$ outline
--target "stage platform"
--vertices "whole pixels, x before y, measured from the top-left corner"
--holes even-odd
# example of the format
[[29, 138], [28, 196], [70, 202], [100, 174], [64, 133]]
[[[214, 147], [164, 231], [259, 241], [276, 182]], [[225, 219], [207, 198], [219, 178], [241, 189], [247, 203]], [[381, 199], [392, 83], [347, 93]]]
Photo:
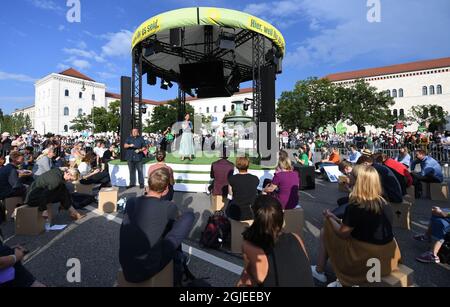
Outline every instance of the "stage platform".
[[[174, 190], [180, 192], [185, 192], [204, 193], [211, 182], [210, 172], [211, 168], [211, 164], [220, 159], [216, 156], [211, 158], [212, 154], [206, 156], [199, 153], [197, 158], [192, 161], [187, 160], [181, 161], [179, 157], [169, 154], [166, 159], [166, 163], [174, 170], [175, 183]], [[114, 160], [109, 163], [109, 169], [112, 185], [119, 187], [126, 187], [130, 184], [129, 177], [129, 171], [127, 163], [119, 160]], [[248, 172], [260, 178], [260, 190], [265, 179], [272, 179], [274, 174], [274, 169], [265, 169], [258, 165], [253, 164], [252, 163]], [[157, 161], [154, 159], [145, 159], [143, 167], [144, 175], [147, 183], [147, 175], [149, 167]], [[232, 157], [228, 159], [234, 163], [236, 159]]]

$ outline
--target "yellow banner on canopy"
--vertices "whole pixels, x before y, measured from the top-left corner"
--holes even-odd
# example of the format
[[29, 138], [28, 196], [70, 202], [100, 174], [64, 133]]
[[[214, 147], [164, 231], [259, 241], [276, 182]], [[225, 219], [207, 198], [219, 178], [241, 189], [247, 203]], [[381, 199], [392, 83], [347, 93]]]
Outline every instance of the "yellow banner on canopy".
[[228, 9], [209, 7], [194, 7], [175, 10], [160, 14], [151, 18], [138, 27], [133, 36], [132, 41], [132, 48], [147, 38], [162, 31], [180, 27], [186, 27], [204, 25], [209, 25], [245, 29], [258, 33], [268, 38], [279, 48], [284, 56], [285, 50], [285, 41], [281, 33], [272, 25], [261, 19], [246, 13]]

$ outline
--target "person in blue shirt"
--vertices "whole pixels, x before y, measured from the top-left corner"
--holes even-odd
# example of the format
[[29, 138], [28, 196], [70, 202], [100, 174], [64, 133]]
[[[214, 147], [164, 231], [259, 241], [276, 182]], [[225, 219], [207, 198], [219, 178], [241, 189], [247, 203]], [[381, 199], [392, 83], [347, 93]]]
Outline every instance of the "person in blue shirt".
[[421, 172], [419, 173], [412, 172], [411, 175], [413, 176], [415, 189], [416, 193], [416, 198], [420, 198], [422, 193], [422, 186], [421, 182], [434, 183], [443, 183], [443, 175], [441, 165], [436, 160], [429, 156], [427, 156], [425, 150], [418, 150], [416, 153], [416, 159], [411, 164], [411, 170], [414, 171], [418, 163], [421, 167]]
[[406, 146], [399, 148], [399, 154], [396, 158], [396, 162], [397, 161], [403, 164], [409, 169], [411, 165], [411, 156], [410, 156], [408, 148]]
[[351, 145], [350, 148], [350, 152], [348, 157], [348, 161], [353, 164], [357, 164], [356, 163], [361, 156], [361, 154], [358, 150], [356, 145]]
[[136, 186], [136, 170], [138, 173], [138, 177], [140, 188], [144, 190], [145, 186], [143, 171], [143, 160], [144, 156], [143, 152], [145, 148], [146, 143], [143, 137], [140, 136], [138, 129], [133, 129], [131, 136], [126, 139], [125, 142], [124, 147], [126, 151], [126, 160], [128, 161], [128, 165], [130, 173], [130, 185], [127, 187], [130, 188]]

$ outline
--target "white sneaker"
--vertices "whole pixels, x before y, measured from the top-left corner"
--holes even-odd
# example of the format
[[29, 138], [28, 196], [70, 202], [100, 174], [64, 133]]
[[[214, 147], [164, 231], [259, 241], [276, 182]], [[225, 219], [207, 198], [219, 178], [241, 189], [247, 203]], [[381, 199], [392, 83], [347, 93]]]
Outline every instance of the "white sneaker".
[[311, 265], [312, 274], [314, 278], [322, 283], [326, 283], [327, 282], [327, 278], [325, 274], [317, 272], [317, 266], [313, 265], [312, 267]]
[[209, 189], [209, 185], [205, 185], [205, 193], [208, 195], [212, 194], [211, 193], [211, 191]]
[[328, 287], [343, 287], [339, 280], [335, 280], [337, 281], [331, 283], [326, 286]]

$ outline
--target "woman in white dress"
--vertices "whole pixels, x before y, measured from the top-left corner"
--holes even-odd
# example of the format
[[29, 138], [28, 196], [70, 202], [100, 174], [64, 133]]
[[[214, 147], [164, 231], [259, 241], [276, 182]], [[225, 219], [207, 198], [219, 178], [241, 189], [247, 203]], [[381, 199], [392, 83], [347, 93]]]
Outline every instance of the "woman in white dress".
[[183, 131], [181, 140], [180, 145], [179, 153], [181, 156], [181, 160], [184, 161], [185, 157], [189, 157], [189, 160], [193, 161], [193, 157], [195, 154], [195, 149], [193, 140], [193, 136], [192, 132], [193, 126], [192, 122], [190, 120], [190, 115], [186, 113], [185, 118], [185, 119], [182, 124], [182, 131]]

